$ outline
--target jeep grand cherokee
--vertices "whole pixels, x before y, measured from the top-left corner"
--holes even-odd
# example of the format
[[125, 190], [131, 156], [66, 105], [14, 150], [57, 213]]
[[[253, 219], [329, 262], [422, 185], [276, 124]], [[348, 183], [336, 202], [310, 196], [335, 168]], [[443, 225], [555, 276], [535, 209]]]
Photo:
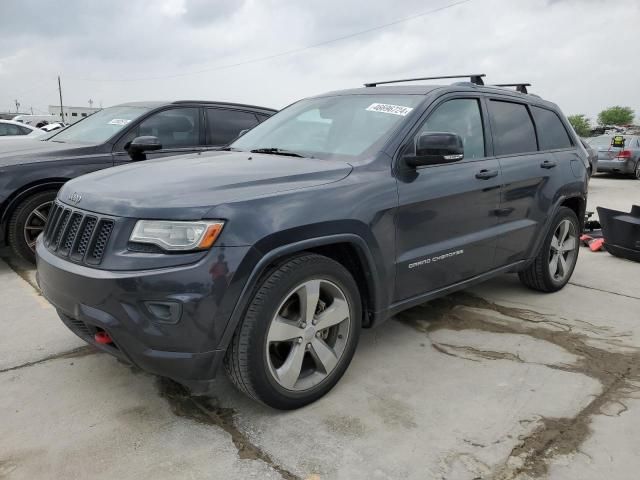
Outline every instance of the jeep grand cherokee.
[[237, 387], [255, 399], [276, 408], [289, 409], [308, 404], [328, 392], [343, 375], [355, 351], [361, 328], [372, 327], [405, 309], [506, 272], [517, 272], [524, 285], [543, 292], [557, 291], [568, 282], [578, 257], [578, 239], [585, 208], [588, 172], [587, 154], [557, 106], [536, 96], [499, 87], [484, 86], [480, 74], [448, 86], [378, 86], [334, 92], [299, 101], [270, 118], [220, 152], [206, 152], [96, 172], [68, 182], [58, 194], [47, 230], [37, 239], [38, 277], [43, 293], [57, 309], [63, 322], [81, 338], [149, 372], [172, 378], [199, 393], [208, 392], [222, 364]]

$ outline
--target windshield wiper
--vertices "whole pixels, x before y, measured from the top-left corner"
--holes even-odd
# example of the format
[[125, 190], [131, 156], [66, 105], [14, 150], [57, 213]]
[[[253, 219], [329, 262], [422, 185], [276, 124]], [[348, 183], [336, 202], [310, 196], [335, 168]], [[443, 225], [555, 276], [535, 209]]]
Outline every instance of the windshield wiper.
[[254, 149], [249, 152], [253, 153], [257, 153], [270, 154], [286, 156], [297, 157], [304, 158], [304, 156], [298, 153], [292, 151], [281, 149], [274, 147], [269, 147], [267, 148], [260, 148]]

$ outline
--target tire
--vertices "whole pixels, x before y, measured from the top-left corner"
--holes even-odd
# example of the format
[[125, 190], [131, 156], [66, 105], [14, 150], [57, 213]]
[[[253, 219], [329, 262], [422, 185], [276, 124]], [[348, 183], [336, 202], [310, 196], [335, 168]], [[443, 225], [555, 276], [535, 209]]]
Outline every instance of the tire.
[[8, 242], [15, 254], [22, 259], [31, 263], [35, 263], [35, 238], [41, 233], [46, 223], [46, 217], [50, 207], [55, 199], [57, 194], [57, 190], [46, 190], [29, 196], [25, 199], [17, 206], [12, 215], [9, 222], [8, 235]]
[[[352, 359], [358, 342], [362, 321], [361, 299], [357, 285], [348, 271], [336, 261], [316, 254], [303, 254], [286, 260], [266, 275], [255, 291], [242, 322], [238, 327], [225, 356], [225, 368], [230, 379], [241, 392], [256, 400], [273, 408], [285, 410], [295, 409], [313, 402], [329, 392], [343, 375]], [[304, 298], [315, 298], [316, 284], [320, 301], [311, 303], [317, 307], [305, 308]], [[323, 329], [323, 324], [332, 326]], [[349, 316], [338, 322], [345, 315]]]
[[636, 164], [635, 171], [635, 178], [638, 180], [640, 180], [640, 159], [639, 159]]
[[[532, 289], [544, 292], [554, 292], [563, 288], [569, 280], [575, 267], [579, 251], [579, 222], [574, 211], [566, 207], [561, 207], [555, 215], [552, 221], [551, 226], [536, 257], [531, 265], [526, 269], [519, 272], [519, 279], [523, 284]], [[559, 242], [558, 236], [563, 233], [559, 230], [562, 226], [566, 226], [570, 229], [564, 241]]]

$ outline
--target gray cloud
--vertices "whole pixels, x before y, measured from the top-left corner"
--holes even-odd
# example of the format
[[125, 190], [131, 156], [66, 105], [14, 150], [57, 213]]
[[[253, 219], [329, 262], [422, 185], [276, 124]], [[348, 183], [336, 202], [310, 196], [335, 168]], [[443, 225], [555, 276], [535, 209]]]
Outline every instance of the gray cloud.
[[[446, 5], [453, 0], [410, 0], [399, 2], [392, 0], [244, 0], [161, 0], [153, 3], [140, 0], [113, 0], [109, 2], [22, 0], [18, 2], [0, 2], [0, 110], [6, 110], [17, 97], [23, 106], [43, 110], [56, 100], [56, 75], [62, 75], [66, 103], [85, 105], [90, 98], [105, 105], [144, 99], [207, 98], [254, 103], [280, 107], [302, 96], [358, 85], [366, 81], [397, 77], [486, 71], [490, 82], [531, 81], [536, 92], [560, 104], [567, 114], [579, 112], [594, 116], [603, 107], [622, 103], [640, 111], [640, 94], [636, 85], [640, 68], [628, 55], [635, 40], [640, 8], [636, 0], [530, 0], [519, 2], [507, 0], [474, 0], [452, 8], [347, 39], [266, 60], [227, 68], [220, 68], [320, 43]], [[604, 25], [616, 25], [615, 39]]]

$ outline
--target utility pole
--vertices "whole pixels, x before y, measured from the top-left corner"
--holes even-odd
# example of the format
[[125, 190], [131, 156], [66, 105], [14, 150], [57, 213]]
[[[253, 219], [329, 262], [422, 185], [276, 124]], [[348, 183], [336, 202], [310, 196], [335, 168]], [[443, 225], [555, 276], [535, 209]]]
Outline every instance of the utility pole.
[[33, 107], [30, 107], [31, 113], [31, 115], [35, 114], [33, 112]]
[[94, 103], [92, 99], [89, 99], [88, 104], [89, 102], [89, 107], [92, 108], [93, 103]]
[[14, 100], [16, 108], [16, 113], [19, 113], [20, 104], [18, 100], [16, 99]]
[[60, 101], [60, 113], [63, 124], [65, 119], [64, 117], [62, 96], [61, 83], [60, 76], [58, 76], [59, 97]]

